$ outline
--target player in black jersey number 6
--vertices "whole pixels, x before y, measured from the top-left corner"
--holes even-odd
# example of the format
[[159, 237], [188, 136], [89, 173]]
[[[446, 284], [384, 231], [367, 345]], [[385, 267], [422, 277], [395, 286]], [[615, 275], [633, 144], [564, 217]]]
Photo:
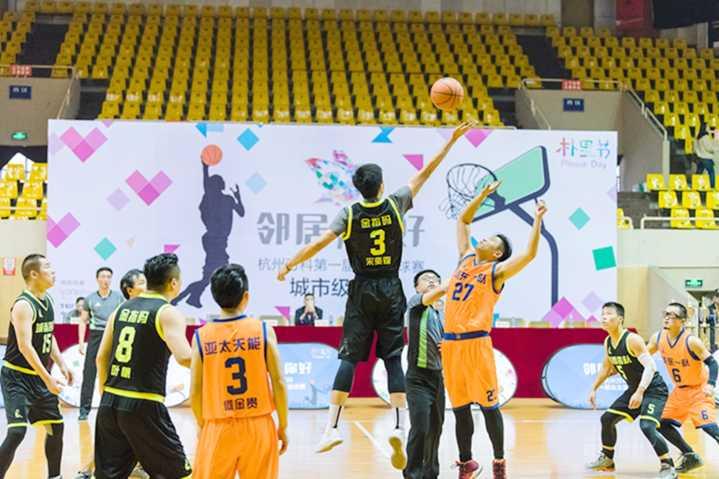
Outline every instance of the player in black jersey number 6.
[[609, 334], [604, 343], [605, 353], [602, 367], [594, 383], [589, 398], [590, 405], [596, 407], [596, 391], [606, 379], [618, 373], [629, 387], [606, 411], [601, 417], [602, 450], [598, 458], [586, 466], [590, 469], [598, 471], [614, 471], [614, 450], [617, 439], [616, 424], [625, 419], [632, 421], [639, 417], [641, 431], [648, 440], [660, 460], [659, 479], [672, 479], [677, 477], [665, 440], [658, 433], [662, 414], [668, 395], [667, 386], [657, 371], [655, 363], [648, 351], [645, 342], [638, 334], [630, 332], [624, 328], [624, 307], [618, 303], [610, 302], [603, 305], [600, 326]]

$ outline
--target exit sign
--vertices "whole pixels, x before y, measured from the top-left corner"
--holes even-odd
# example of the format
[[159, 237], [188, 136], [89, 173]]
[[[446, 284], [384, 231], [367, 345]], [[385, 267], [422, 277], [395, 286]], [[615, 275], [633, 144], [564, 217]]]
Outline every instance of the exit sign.
[[686, 279], [685, 282], [685, 288], [689, 288], [694, 289], [702, 288], [703, 284], [703, 280], [699, 279]]
[[27, 132], [21, 131], [16, 131], [11, 134], [11, 139], [14, 141], [23, 141], [27, 140], [28, 136]]

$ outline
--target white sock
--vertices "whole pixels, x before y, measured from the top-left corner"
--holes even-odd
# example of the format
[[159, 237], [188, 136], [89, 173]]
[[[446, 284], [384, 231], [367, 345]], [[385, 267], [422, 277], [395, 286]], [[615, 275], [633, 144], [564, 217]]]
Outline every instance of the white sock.
[[342, 406], [333, 404], [330, 404], [328, 413], [328, 417], [327, 430], [333, 428], [337, 428], [340, 414], [341, 412]]

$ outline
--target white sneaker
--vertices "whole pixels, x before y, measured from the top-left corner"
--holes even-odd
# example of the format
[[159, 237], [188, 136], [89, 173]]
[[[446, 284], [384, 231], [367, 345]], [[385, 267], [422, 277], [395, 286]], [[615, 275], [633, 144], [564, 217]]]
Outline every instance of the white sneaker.
[[330, 428], [325, 430], [320, 441], [317, 446], [315, 450], [316, 453], [322, 453], [327, 452], [339, 445], [342, 444], [343, 440], [337, 428]]
[[401, 470], [405, 469], [407, 462], [407, 458], [405, 448], [405, 430], [396, 427], [389, 436], [388, 441], [392, 449], [391, 463], [395, 469]]

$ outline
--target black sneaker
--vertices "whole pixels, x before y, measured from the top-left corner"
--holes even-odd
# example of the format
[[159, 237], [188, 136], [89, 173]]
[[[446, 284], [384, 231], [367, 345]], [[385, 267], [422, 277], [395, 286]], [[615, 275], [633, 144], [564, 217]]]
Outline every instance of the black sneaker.
[[689, 452], [681, 455], [680, 458], [680, 464], [676, 468], [676, 473], [686, 473], [693, 470], [703, 466], [703, 461], [697, 453], [693, 452]]

